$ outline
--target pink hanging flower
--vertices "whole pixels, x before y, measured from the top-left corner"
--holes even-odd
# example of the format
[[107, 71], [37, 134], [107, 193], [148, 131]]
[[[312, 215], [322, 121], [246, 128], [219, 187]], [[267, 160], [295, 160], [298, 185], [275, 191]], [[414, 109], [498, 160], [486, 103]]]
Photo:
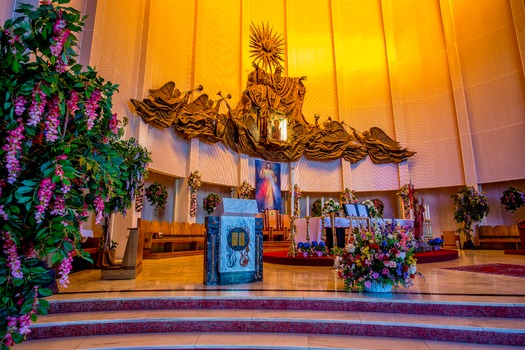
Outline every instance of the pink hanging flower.
[[47, 116], [45, 123], [45, 128], [44, 132], [46, 139], [46, 141], [51, 142], [55, 142], [59, 138], [59, 134], [58, 130], [60, 123], [59, 119], [60, 113], [59, 99], [58, 96], [53, 96], [50, 107], [48, 111]]
[[[46, 96], [42, 90], [34, 90], [31, 99], [32, 101], [30, 106], [28, 112], [30, 118], [27, 122], [27, 126], [37, 126], [40, 121], [45, 109], [47, 103]], [[38, 94], [38, 99], [37, 97]]]
[[15, 108], [14, 109], [15, 113], [17, 116], [21, 116], [23, 114], [26, 109], [27, 100], [25, 96], [17, 96], [14, 100], [14, 104]]
[[80, 109], [79, 105], [78, 107], [79, 96], [77, 92], [75, 91], [71, 91], [70, 95], [69, 100], [66, 101], [66, 104], [70, 114], [73, 115], [74, 115], [76, 111]]
[[116, 135], [118, 134], [118, 120], [117, 115], [115, 112], [112, 116], [112, 117], [109, 122], [109, 128], [112, 133]]
[[73, 258], [72, 253], [70, 250], [67, 257], [63, 259], [59, 266], [59, 274], [60, 276], [59, 283], [63, 288], [67, 288], [67, 286], [69, 283], [69, 274], [72, 268], [72, 262]]
[[4, 245], [3, 246], [4, 252], [7, 256], [8, 266], [11, 272], [12, 277], [21, 279], [24, 276], [21, 270], [21, 262], [18, 255], [16, 245], [9, 235], [9, 232], [3, 232]]
[[98, 104], [101, 97], [101, 93], [100, 90], [96, 89], [97, 90], [93, 91], [90, 97], [86, 102], [85, 107], [85, 114], [87, 117], [87, 130], [91, 130], [94, 125], [94, 122], [98, 116], [97, 110], [99, 106]]
[[21, 153], [22, 145], [21, 141], [26, 138], [23, 134], [24, 129], [24, 125], [22, 123], [22, 119], [18, 117], [17, 121], [19, 124], [15, 129], [7, 131], [8, 136], [6, 138], [6, 142], [2, 148], [6, 153], [6, 167], [8, 171], [8, 183], [13, 184], [16, 180], [19, 171], [21, 170], [19, 158]]
[[94, 200], [96, 215], [96, 223], [98, 224], [102, 222], [103, 216], [103, 212], [105, 205], [105, 203], [102, 197], [99, 194]]
[[38, 223], [42, 222], [44, 215], [45, 211], [49, 205], [50, 202], [53, 195], [53, 192], [56, 186], [56, 183], [52, 182], [52, 178], [46, 178], [41, 181], [39, 190], [38, 191], [38, 198], [40, 202], [36, 207], [35, 219], [36, 219]]

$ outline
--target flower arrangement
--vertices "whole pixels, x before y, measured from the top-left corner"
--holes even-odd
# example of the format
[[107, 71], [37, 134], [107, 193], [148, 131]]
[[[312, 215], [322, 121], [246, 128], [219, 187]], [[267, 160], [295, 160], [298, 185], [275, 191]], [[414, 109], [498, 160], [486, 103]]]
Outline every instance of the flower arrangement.
[[[61, 6], [67, 1], [41, 0], [37, 8], [24, 3], [18, 6], [16, 19], [9, 19], [0, 26], [0, 124], [0, 138], [4, 140], [0, 149], [0, 216], [2, 223], [0, 234], [0, 311], [0, 348], [5, 349], [23, 341], [30, 331], [29, 324], [37, 320], [37, 315], [46, 313], [50, 303], [44, 298], [53, 292], [45, 286], [55, 280], [41, 264], [41, 258], [49, 255], [58, 272], [58, 284], [67, 289], [74, 254], [89, 260], [89, 254], [81, 250], [81, 227], [88, 219], [88, 213], [93, 212], [96, 224], [100, 224], [112, 212], [124, 213], [131, 205], [136, 186], [145, 175], [150, 156], [145, 149], [137, 146], [133, 141], [123, 141], [122, 121], [112, 110], [112, 97], [117, 91], [117, 85], [105, 80], [92, 68], [77, 63], [77, 38], [84, 24], [81, 13], [74, 8]], [[137, 162], [131, 159], [138, 155]]]
[[159, 207], [163, 209], [167, 201], [168, 196], [167, 187], [157, 182], [155, 182], [146, 188], [145, 193], [147, 199], [150, 205], [154, 206], [156, 211]]
[[428, 244], [432, 246], [441, 246], [443, 243], [443, 239], [442, 239], [438, 237], [436, 238], [430, 239], [428, 240]]
[[505, 210], [509, 211], [514, 212], [521, 207], [525, 206], [525, 194], [519, 190], [511, 186], [503, 192], [503, 196], [500, 199], [501, 203], [505, 208]]
[[337, 202], [333, 199], [331, 198], [326, 201], [325, 202], [323, 208], [323, 213], [325, 214], [336, 213], [340, 211], [341, 209], [339, 202]]
[[322, 214], [322, 210], [321, 199], [318, 199], [314, 201], [312, 205], [312, 210], [313, 216], [318, 217], [320, 217]]
[[400, 285], [404, 287], [411, 287], [416, 276], [423, 277], [417, 270], [414, 248], [414, 242], [411, 234], [398, 226], [393, 229], [387, 227], [383, 230], [376, 228], [375, 232], [363, 231], [357, 232], [355, 241], [338, 252], [339, 263], [338, 276], [344, 281], [346, 291], [353, 287], [367, 290], [373, 288], [373, 284], [396, 287]]
[[316, 242], [318, 241], [312, 241], [312, 250], [319, 256], [325, 255], [327, 252], [327, 247], [324, 241]]
[[358, 203], [358, 196], [354, 190], [351, 190], [347, 188], [346, 187], [344, 191], [341, 195], [341, 199], [343, 203], [349, 204], [353, 204]]
[[239, 186], [237, 190], [238, 196], [241, 199], [248, 199], [251, 197], [251, 193], [254, 191], [254, 187], [249, 183], [245, 180], [244, 180], [242, 184]]
[[464, 227], [457, 230], [457, 232], [464, 232], [468, 241], [471, 241], [471, 229], [472, 223], [481, 221], [489, 212], [488, 199], [480, 193], [475, 188], [468, 186], [462, 188], [455, 194], [451, 196], [455, 205], [455, 211], [454, 218], [457, 223], [464, 223]]
[[[379, 211], [375, 204], [372, 200], [367, 199], [361, 203], [366, 206], [368, 210], [369, 216], [372, 218], [381, 218], [382, 216], [382, 212]], [[382, 204], [384, 209], [384, 206], [381, 201], [381, 206]]]
[[372, 203], [378, 214], [379, 215], [375, 218], [381, 218], [383, 217], [384, 209], [384, 204], [382, 200], [378, 198], [374, 198], [376, 199], [372, 199]]
[[191, 190], [197, 190], [201, 185], [201, 174], [198, 172], [200, 171], [193, 171], [188, 177], [188, 184]]
[[219, 204], [221, 201], [221, 199], [217, 194], [211, 193], [208, 196], [203, 199], [203, 208], [207, 215], [211, 215], [215, 209]]
[[312, 247], [309, 242], [299, 242], [297, 245], [298, 252], [301, 253], [306, 257], [310, 255], [312, 251]]

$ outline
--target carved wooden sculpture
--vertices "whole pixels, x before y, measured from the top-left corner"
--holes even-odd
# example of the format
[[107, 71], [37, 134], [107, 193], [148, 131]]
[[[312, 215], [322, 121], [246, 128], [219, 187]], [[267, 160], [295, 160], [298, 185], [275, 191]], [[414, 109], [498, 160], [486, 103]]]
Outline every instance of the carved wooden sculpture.
[[[176, 87], [174, 82], [169, 82], [159, 89], [150, 91], [150, 96], [142, 101], [131, 100], [137, 112], [146, 123], [151, 123], [159, 127], [172, 127], [187, 139], [197, 137], [211, 143], [222, 142], [232, 149], [252, 156], [273, 161], [297, 161], [304, 154], [308, 159], [325, 160], [342, 158], [354, 164], [369, 155], [373, 163], [400, 163], [416, 153], [403, 148], [380, 129], [375, 127], [361, 133], [351, 127], [328, 118], [322, 125], [306, 123], [302, 110], [306, 89], [303, 82], [307, 77], [281, 77], [284, 40], [272, 33], [272, 29], [263, 24], [260, 28], [252, 25], [250, 42], [254, 71], [249, 74], [246, 88], [236, 106], [233, 110], [219, 91], [220, 99], [214, 101], [206, 94], [201, 95], [193, 101], [188, 103], [189, 97], [194, 90], [182, 94]], [[224, 101], [229, 109], [226, 114], [219, 113], [219, 106]], [[274, 135], [283, 135], [283, 130], [276, 120], [286, 126], [286, 139]], [[202, 85], [195, 90], [202, 91]]]

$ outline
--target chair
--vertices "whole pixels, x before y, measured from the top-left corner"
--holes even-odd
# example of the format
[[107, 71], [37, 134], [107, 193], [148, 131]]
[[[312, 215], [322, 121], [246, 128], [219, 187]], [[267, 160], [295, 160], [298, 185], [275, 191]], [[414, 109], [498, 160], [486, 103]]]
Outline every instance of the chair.
[[455, 231], [443, 231], [443, 248], [446, 249], [457, 249], [456, 240], [456, 236]]
[[263, 220], [263, 237], [267, 233], [269, 241], [273, 241], [275, 235], [276, 237], [283, 236], [284, 238], [284, 232], [281, 228], [280, 221], [280, 213], [276, 210], [265, 210]]

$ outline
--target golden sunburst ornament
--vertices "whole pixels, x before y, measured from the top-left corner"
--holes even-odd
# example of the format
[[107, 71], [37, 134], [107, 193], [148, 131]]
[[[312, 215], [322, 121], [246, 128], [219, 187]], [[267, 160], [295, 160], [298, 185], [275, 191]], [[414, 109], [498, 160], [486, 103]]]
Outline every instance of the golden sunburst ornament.
[[253, 63], [261, 66], [263, 70], [269, 69], [270, 71], [274, 71], [278, 68], [283, 69], [281, 62], [285, 62], [283, 56], [285, 42], [281, 35], [273, 32], [273, 28], [270, 28], [269, 24], [264, 25], [264, 22], [260, 27], [251, 23], [250, 28], [250, 58], [254, 57]]

